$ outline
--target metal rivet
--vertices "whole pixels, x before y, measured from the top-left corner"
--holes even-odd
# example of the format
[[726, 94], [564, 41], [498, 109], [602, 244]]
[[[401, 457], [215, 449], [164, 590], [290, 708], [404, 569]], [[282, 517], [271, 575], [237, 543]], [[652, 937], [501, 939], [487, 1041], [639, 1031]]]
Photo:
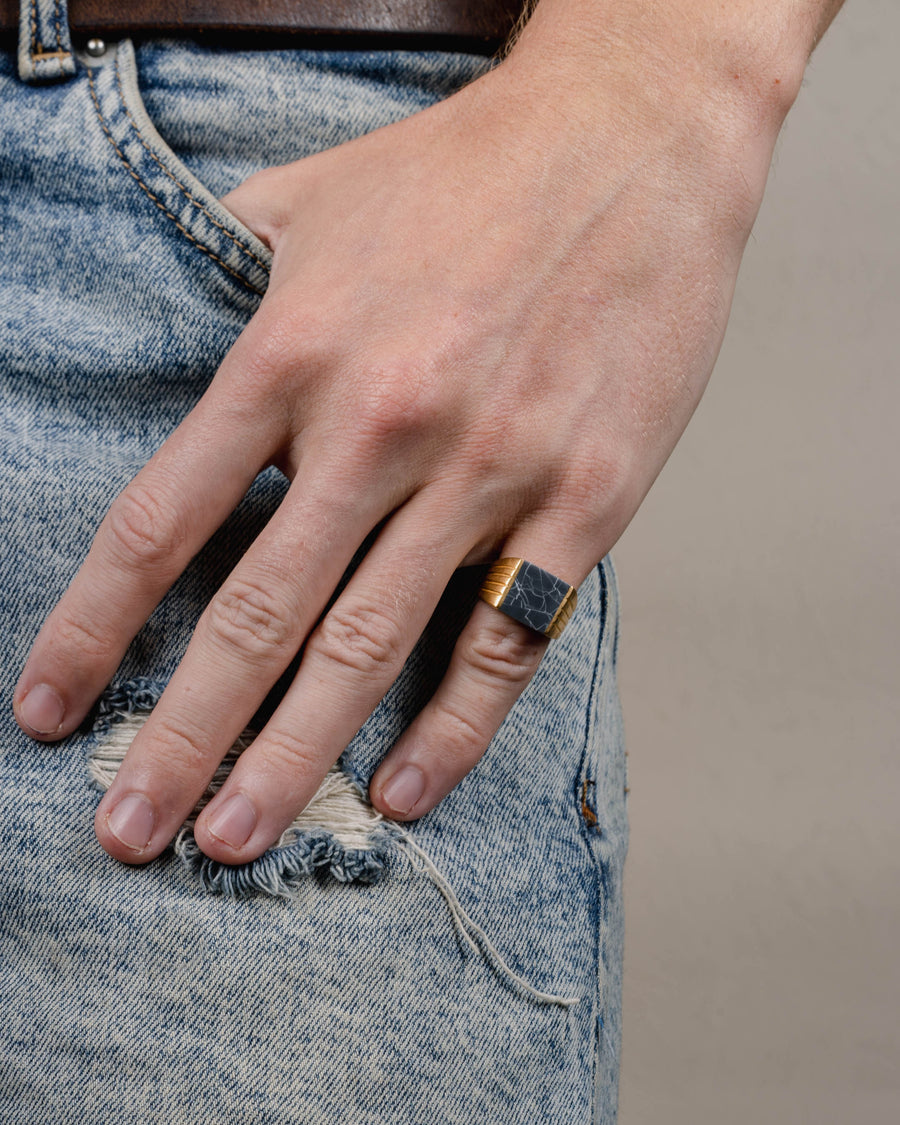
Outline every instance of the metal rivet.
[[93, 38], [88, 41], [86, 45], [86, 51], [89, 56], [94, 57], [99, 57], [106, 53], [106, 44], [104, 40], [97, 38]]

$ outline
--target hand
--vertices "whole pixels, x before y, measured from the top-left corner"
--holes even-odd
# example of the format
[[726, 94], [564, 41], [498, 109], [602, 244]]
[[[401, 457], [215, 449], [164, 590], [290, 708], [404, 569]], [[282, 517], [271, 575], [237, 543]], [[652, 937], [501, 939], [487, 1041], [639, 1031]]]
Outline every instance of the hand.
[[[783, 103], [766, 108], [718, 75], [696, 90], [691, 67], [683, 90], [673, 87], [664, 56], [612, 52], [586, 83], [580, 69], [561, 99], [561, 59], [547, 61], [526, 36], [508, 62], [439, 106], [341, 147], [250, 178], [224, 202], [274, 250], [268, 294], [200, 402], [112, 506], [80, 571], [38, 636], [14, 697], [20, 724], [34, 736], [58, 739], [73, 731], [113, 674], [129, 642], [190, 559], [239, 501], [260, 469], [274, 461], [293, 482], [281, 507], [207, 607], [178, 669], [99, 806], [95, 828], [103, 848], [124, 862], [157, 857], [189, 814], [222, 757], [305, 641], [300, 671], [271, 719], [197, 822], [196, 837], [205, 854], [226, 863], [248, 862], [272, 844], [304, 805], [400, 670], [457, 566], [519, 554], [577, 585], [619, 537], [679, 437], [703, 389], [721, 342], [740, 256], [762, 192]], [[541, 658], [546, 641], [481, 603], [462, 634], [439, 690], [380, 765], [369, 790], [376, 808], [397, 819], [417, 818], [434, 806], [475, 764]], [[355, 551], [384, 520], [373, 546], [326, 616], [316, 624]], [[61, 722], [51, 716], [38, 684], [48, 684], [65, 709]]]

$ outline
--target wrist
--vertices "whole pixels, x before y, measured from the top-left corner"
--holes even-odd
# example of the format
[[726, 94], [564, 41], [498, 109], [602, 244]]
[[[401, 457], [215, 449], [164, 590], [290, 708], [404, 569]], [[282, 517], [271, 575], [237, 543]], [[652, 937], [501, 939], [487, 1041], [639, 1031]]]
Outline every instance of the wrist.
[[628, 98], [656, 114], [670, 106], [679, 112], [709, 103], [740, 115], [776, 135], [800, 88], [807, 58], [840, 0], [815, 0], [805, 7], [794, 0], [621, 0], [541, 0], [503, 65], [510, 77], [522, 77], [532, 88], [543, 80], [588, 113], [592, 97], [614, 82]]
[[799, 91], [805, 64], [814, 41], [813, 22], [795, 16], [796, 0], [542, 0], [504, 62], [485, 77], [479, 106], [509, 152], [518, 154], [513, 168], [537, 169], [554, 190], [543, 200], [555, 208], [586, 205], [608, 195], [615, 181], [651, 167], [673, 193], [705, 181], [733, 213], [739, 228], [749, 231], [763, 192], [775, 142], [785, 117]]

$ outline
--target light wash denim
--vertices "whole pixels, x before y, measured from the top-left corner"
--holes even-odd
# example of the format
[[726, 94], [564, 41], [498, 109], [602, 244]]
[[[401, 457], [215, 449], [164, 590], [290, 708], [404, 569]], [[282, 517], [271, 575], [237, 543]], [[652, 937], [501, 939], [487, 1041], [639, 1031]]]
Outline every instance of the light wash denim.
[[[0, 1118], [3, 1123], [285, 1125], [588, 1124], [614, 1122], [620, 1030], [621, 880], [626, 841], [624, 750], [615, 681], [616, 590], [607, 560], [580, 588], [578, 609], [477, 767], [433, 812], [405, 828], [371, 817], [361, 846], [349, 844], [322, 818], [243, 869], [206, 862], [189, 838], [146, 867], [121, 866], [100, 850], [91, 828], [98, 797], [96, 760], [117, 730], [151, 707], [176, 666], [204, 604], [279, 503], [287, 484], [274, 470], [266, 471], [141, 631], [85, 730], [58, 745], [32, 743], [12, 722], [11, 692], [36, 631], [71, 579], [109, 502], [194, 405], [266, 288], [269, 253], [216, 199], [252, 171], [322, 149], [424, 107], [480, 73], [484, 59], [447, 53], [221, 51], [184, 42], [111, 45], [103, 57], [33, 58], [30, 23], [20, 52], [0, 55], [0, 639], [3, 699], [0, 729]], [[339, 777], [362, 795], [380, 759], [432, 692], [477, 594], [482, 568], [461, 569], [400, 678], [341, 758]], [[34, 6], [53, 56], [58, 10], [66, 49], [65, 4], [42, 0]]]

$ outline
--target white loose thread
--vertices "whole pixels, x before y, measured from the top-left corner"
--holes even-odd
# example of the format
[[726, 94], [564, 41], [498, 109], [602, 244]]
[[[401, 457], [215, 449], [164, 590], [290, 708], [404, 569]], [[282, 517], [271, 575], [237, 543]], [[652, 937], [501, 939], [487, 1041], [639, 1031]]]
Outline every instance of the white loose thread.
[[477, 937], [489, 959], [531, 997], [543, 1003], [569, 1008], [578, 1003], [578, 998], [568, 998], [540, 991], [512, 970], [480, 926], [475, 923], [463, 908], [452, 888], [430, 858], [406, 831], [397, 830], [395, 834], [401, 847], [406, 847], [418, 858], [446, 902], [456, 927], [476, 953], [480, 952], [472, 933]]

